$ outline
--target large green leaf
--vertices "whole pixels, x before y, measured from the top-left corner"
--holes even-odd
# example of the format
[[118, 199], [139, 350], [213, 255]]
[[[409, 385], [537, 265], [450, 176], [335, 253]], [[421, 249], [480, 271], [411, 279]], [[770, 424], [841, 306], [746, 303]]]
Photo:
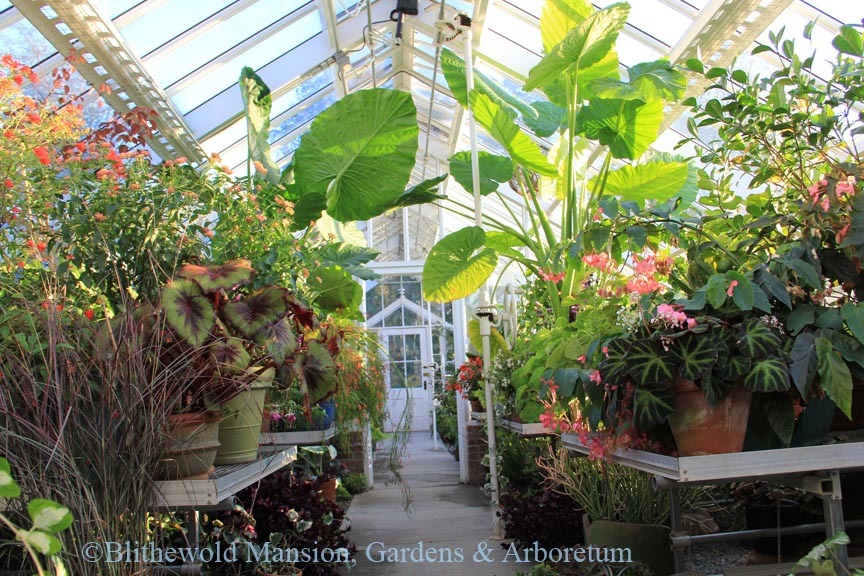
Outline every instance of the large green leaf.
[[[249, 352], [246, 348], [244, 340], [234, 337], [230, 337], [217, 340], [211, 343], [208, 348], [208, 351], [212, 360], [220, 373], [229, 374], [242, 374], [249, 366], [251, 359]], [[220, 403], [228, 399], [220, 396], [218, 400]], [[232, 386], [231, 393], [236, 393], [236, 386]], [[220, 390], [222, 387], [216, 387], [215, 390]], [[216, 393], [221, 394], [221, 391]]]
[[224, 319], [244, 336], [248, 338], [254, 338], [260, 330], [277, 322], [288, 313], [287, 289], [275, 286], [267, 286], [241, 299], [226, 303], [223, 308]]
[[[562, 109], [552, 103], [540, 101], [536, 102], [530, 102], [527, 94], [521, 94], [502, 85], [474, 68], [474, 89], [486, 95], [493, 101], [506, 110], [514, 109], [520, 113], [526, 125], [535, 132], [538, 136], [545, 137], [554, 133], [561, 124], [565, 114]], [[441, 52], [441, 66], [450, 89], [455, 99], [462, 105], [467, 107], [468, 101], [465, 61], [459, 56], [446, 48]]]
[[553, 166], [549, 163], [537, 144], [524, 132], [517, 125], [510, 114], [498, 104], [484, 94], [475, 91], [470, 94], [471, 105], [476, 121], [500, 144], [505, 148], [513, 161], [527, 169], [548, 176], [554, 176], [558, 173]]
[[326, 209], [330, 216], [339, 221], [366, 220], [378, 215], [402, 196], [414, 165], [418, 142], [417, 112], [410, 94], [396, 90], [370, 89], [349, 94], [318, 115], [303, 138], [295, 156], [295, 182], [305, 193], [326, 193]]
[[826, 337], [816, 337], [815, 344], [820, 382], [823, 390], [846, 416], [851, 419], [851, 409], [853, 384], [850, 371], [840, 354], [834, 348], [831, 342]]
[[718, 353], [716, 344], [709, 334], [688, 334], [674, 340], [671, 345], [669, 351], [679, 364], [678, 371], [679, 375], [688, 380], [698, 380], [711, 371], [718, 358]]
[[162, 306], [165, 311], [168, 324], [185, 340], [192, 346], [201, 346], [207, 339], [216, 319], [216, 314], [212, 304], [208, 298], [204, 296], [198, 283], [187, 279], [178, 279], [172, 281], [162, 288], [161, 295]]
[[568, 32], [566, 37], [548, 52], [546, 56], [529, 72], [529, 77], [524, 89], [529, 91], [547, 84], [566, 74], [573, 74], [578, 78], [580, 71], [588, 69], [601, 62], [614, 47], [618, 34], [625, 24], [629, 13], [629, 4], [617, 3], [594, 13]]
[[335, 366], [333, 360], [326, 347], [318, 341], [307, 342], [307, 347], [304, 353], [298, 355], [294, 367], [295, 373], [300, 383], [302, 391], [308, 393], [310, 403], [314, 404], [324, 399], [334, 392], [337, 383]]
[[[505, 157], [481, 151], [478, 154], [478, 160], [480, 180], [480, 194], [486, 195], [496, 191], [501, 183], [509, 182], [512, 178], [514, 173], [512, 160]], [[449, 159], [450, 174], [469, 194], [473, 194], [471, 151], [463, 151], [455, 154]]]
[[775, 355], [782, 348], [782, 342], [777, 334], [758, 319], [752, 319], [742, 324], [736, 343], [738, 350], [743, 354], [751, 358], [758, 358]]
[[590, 85], [594, 95], [601, 98], [614, 99], [647, 101], [656, 99], [677, 100], [683, 96], [686, 85], [686, 77], [671, 65], [668, 60], [663, 59], [655, 61], [636, 64], [628, 69], [629, 79], [625, 82], [611, 78], [601, 78], [596, 80]]
[[278, 165], [272, 160], [269, 143], [270, 114], [272, 105], [272, 99], [269, 87], [264, 82], [250, 67], [244, 67], [241, 72], [239, 84], [243, 101], [247, 124], [248, 150], [250, 159], [259, 161], [267, 170], [266, 179], [273, 185], [279, 184], [281, 177], [281, 171]]
[[634, 424], [639, 431], [648, 431], [667, 419], [674, 411], [672, 392], [665, 386], [649, 390], [637, 387], [633, 401], [633, 412]]
[[540, 29], [544, 53], [548, 54], [567, 37], [570, 31], [584, 22], [596, 10], [588, 0], [547, 0], [543, 5], [540, 18]]
[[251, 263], [244, 259], [236, 259], [221, 265], [208, 266], [185, 264], [178, 273], [179, 278], [192, 280], [198, 284], [202, 292], [207, 294], [249, 283], [254, 273]]
[[647, 386], [670, 382], [674, 380], [676, 375], [676, 366], [675, 357], [663, 350], [659, 343], [647, 340], [637, 340], [631, 345], [627, 358], [628, 370], [637, 386]]
[[318, 221], [322, 216], [323, 212], [326, 208], [327, 201], [325, 192], [307, 192], [295, 202], [294, 209], [294, 218], [292, 226], [293, 231], [303, 230], [308, 227], [311, 222]]
[[433, 302], [445, 302], [465, 297], [476, 291], [489, 277], [497, 265], [498, 257], [495, 251], [485, 246], [485, 232], [481, 227], [473, 226], [464, 228], [448, 235], [438, 242], [431, 250], [425, 262], [422, 277], [422, 286], [424, 298]]
[[628, 357], [632, 341], [625, 338], [616, 338], [608, 342], [606, 349], [606, 356], [602, 361], [599, 368], [601, 375], [603, 381], [615, 385], [624, 385], [629, 375], [629, 370]]
[[[503, 335], [494, 325], [491, 329], [490, 342], [490, 349], [491, 357], [494, 358], [500, 350], [509, 351], [509, 345]], [[470, 319], [467, 325], [467, 334], [472, 347], [479, 353], [482, 349], [482, 337], [480, 333], [479, 319]]]
[[663, 117], [663, 101], [656, 100], [645, 103], [637, 100], [603, 99], [594, 99], [580, 111], [577, 121], [580, 132], [590, 139], [598, 140], [602, 144], [609, 146], [614, 157], [618, 158], [634, 160], [640, 157], [656, 139]]
[[347, 271], [338, 266], [330, 266], [313, 270], [307, 280], [307, 285], [316, 295], [315, 302], [317, 306], [326, 311], [348, 310], [357, 309], [362, 301], [362, 288]]
[[786, 323], [786, 327], [793, 335], [796, 334], [806, 327], [812, 325], [815, 321], [815, 308], [810, 305], [802, 304], [795, 307], [795, 309], [787, 316]]
[[745, 387], [755, 392], [786, 392], [790, 387], [790, 378], [788, 366], [784, 360], [775, 356], [756, 360], [754, 361], [750, 371], [745, 378], [744, 383]]
[[298, 344], [298, 339], [291, 322], [288, 318], [283, 318], [274, 324], [265, 328], [256, 340], [260, 344], [267, 347], [268, 352], [272, 355], [275, 364], [280, 365], [284, 363], [287, 358], [295, 352]]
[[486, 239], [485, 243], [486, 247], [491, 248], [500, 255], [515, 259], [522, 258], [523, 254], [515, 249], [525, 245], [520, 239], [508, 232], [501, 232], [493, 231], [491, 232], [486, 232]]
[[[681, 195], [685, 193], [684, 188], [688, 181], [688, 164], [681, 162], [668, 162], [656, 161], [644, 164], [632, 165], [626, 165], [609, 173], [606, 180], [604, 194], [612, 194], [623, 200], [642, 202], [649, 199], [658, 202], [662, 202]], [[591, 179], [590, 185], [594, 190], [603, 183], [599, 175]]]
[[781, 439], [783, 446], [788, 447], [791, 441], [794, 432], [795, 422], [795, 407], [786, 394], [781, 395], [768, 395], [760, 396], [761, 400], [760, 407], [769, 425], [774, 433]]

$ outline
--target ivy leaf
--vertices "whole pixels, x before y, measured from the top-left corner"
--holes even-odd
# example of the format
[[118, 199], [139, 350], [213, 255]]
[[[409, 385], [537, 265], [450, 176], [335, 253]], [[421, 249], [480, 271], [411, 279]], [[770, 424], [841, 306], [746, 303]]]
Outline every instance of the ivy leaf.
[[828, 339], [820, 336], [816, 338], [815, 344], [820, 382], [821, 387], [847, 418], [851, 419], [852, 388], [853, 388], [851, 374], [847, 365]]

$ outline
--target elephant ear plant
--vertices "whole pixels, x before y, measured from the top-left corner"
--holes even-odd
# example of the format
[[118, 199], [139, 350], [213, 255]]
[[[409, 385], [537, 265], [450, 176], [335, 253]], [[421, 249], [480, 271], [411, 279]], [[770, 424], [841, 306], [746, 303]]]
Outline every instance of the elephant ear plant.
[[288, 289], [278, 286], [265, 286], [253, 291], [247, 291], [242, 288], [251, 282], [254, 272], [247, 260], [234, 260], [218, 266], [183, 265], [176, 278], [162, 288], [161, 303], [168, 324], [188, 347], [200, 353], [205, 393], [211, 401], [222, 403], [234, 396], [262, 370], [272, 367], [277, 369], [277, 386], [287, 387], [296, 379], [310, 396], [323, 397], [329, 393], [333, 384], [331, 348], [338, 351], [338, 342], [325, 341], [314, 314]]

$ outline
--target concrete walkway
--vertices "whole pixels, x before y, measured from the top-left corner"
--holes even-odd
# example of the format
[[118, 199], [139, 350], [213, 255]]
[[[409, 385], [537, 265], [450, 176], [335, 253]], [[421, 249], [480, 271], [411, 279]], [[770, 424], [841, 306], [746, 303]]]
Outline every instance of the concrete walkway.
[[399, 485], [384, 486], [387, 475], [386, 464], [376, 465], [376, 481], [374, 490], [355, 496], [347, 512], [351, 525], [349, 536], [357, 547], [357, 565], [349, 571], [350, 576], [516, 576], [517, 570], [527, 572], [532, 564], [516, 564], [512, 561], [503, 563], [506, 552], [499, 543], [491, 540], [492, 511], [485, 496], [477, 487], [460, 484], [458, 462], [439, 444], [439, 451], [434, 451], [430, 432], [414, 432], [412, 436], [401, 473], [413, 499], [413, 513], [406, 513], [403, 490]]

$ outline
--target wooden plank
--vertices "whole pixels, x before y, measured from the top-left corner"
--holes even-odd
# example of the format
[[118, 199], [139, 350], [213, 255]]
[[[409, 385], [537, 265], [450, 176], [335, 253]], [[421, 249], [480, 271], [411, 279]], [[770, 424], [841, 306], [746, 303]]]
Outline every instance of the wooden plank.
[[150, 505], [159, 508], [185, 508], [194, 509], [216, 505], [243, 489], [295, 461], [297, 456], [297, 447], [291, 447], [272, 454], [261, 455], [257, 460], [249, 463], [218, 467], [208, 480], [187, 480], [159, 481], [155, 483]]

